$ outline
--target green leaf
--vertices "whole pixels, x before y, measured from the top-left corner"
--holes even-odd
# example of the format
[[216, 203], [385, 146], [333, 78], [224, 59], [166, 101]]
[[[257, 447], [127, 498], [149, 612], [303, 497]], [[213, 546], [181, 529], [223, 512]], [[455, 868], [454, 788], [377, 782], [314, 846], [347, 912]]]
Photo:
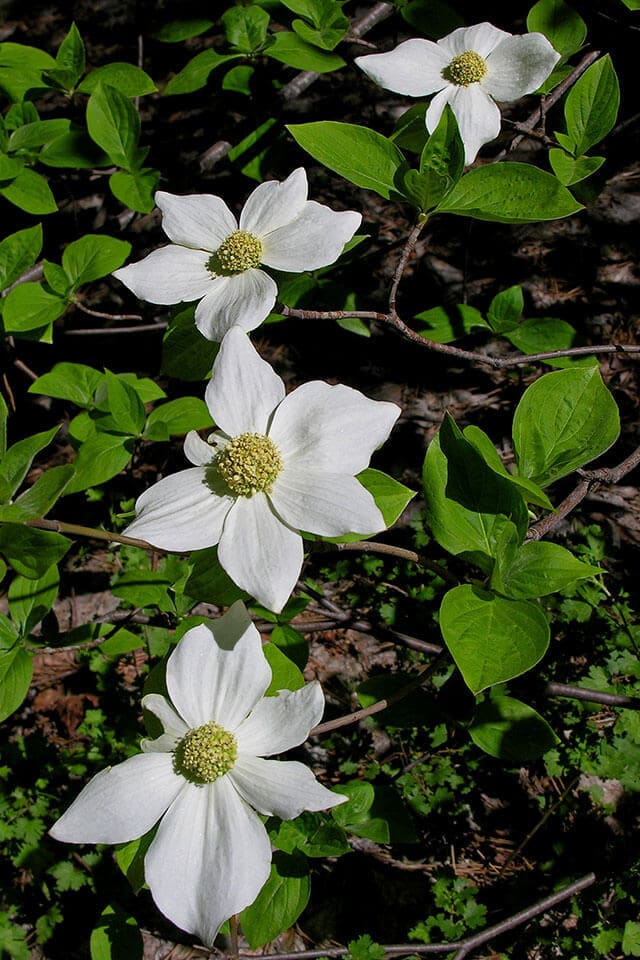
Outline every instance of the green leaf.
[[350, 960], [383, 960], [386, 954], [385, 947], [375, 942], [368, 933], [359, 937], [355, 940], [350, 941], [347, 945], [349, 950]]
[[344, 830], [333, 820], [326, 820], [322, 814], [311, 812], [305, 812], [298, 817], [289, 821], [277, 821], [277, 829], [270, 829], [269, 834], [272, 844], [286, 853], [293, 853], [297, 848], [308, 857], [312, 858], [321, 857], [339, 856], [350, 851]]
[[144, 434], [147, 439], [166, 439], [170, 436], [185, 434], [191, 430], [199, 430], [213, 426], [213, 420], [205, 403], [197, 397], [183, 397], [158, 406], [150, 413], [145, 427]]
[[21, 647], [17, 647], [12, 651], [0, 657], [0, 722], [2, 722], [20, 706], [27, 694], [31, 682], [33, 671], [33, 663], [31, 655]]
[[27, 578], [18, 574], [11, 583], [8, 590], [9, 608], [12, 617], [26, 635], [44, 618], [51, 608], [58, 594], [59, 578], [58, 567], [54, 564], [47, 569], [43, 575], [38, 578]]
[[440, 610], [440, 626], [444, 640], [469, 688], [476, 694], [489, 687], [512, 679], [524, 673], [537, 664], [544, 655], [549, 643], [549, 626], [543, 610], [533, 602], [507, 599], [466, 584], [452, 589], [444, 596]]
[[211, 49], [207, 49], [198, 54], [187, 63], [185, 67], [169, 80], [163, 92], [164, 96], [187, 94], [200, 89], [205, 86], [212, 71], [230, 61], [239, 59], [239, 54], [232, 54], [222, 55]]
[[514, 522], [522, 538], [527, 528], [527, 510], [523, 499], [508, 478], [499, 475], [486, 464], [484, 458], [462, 434], [448, 414], [439, 432], [430, 445], [424, 462], [423, 477], [427, 521], [437, 542], [446, 550], [455, 555], [465, 554], [486, 572], [490, 572], [506, 524]]
[[14, 131], [9, 139], [8, 151], [13, 154], [18, 151], [30, 151], [39, 148], [56, 139], [68, 133], [71, 125], [70, 121], [65, 119], [55, 119], [51, 120], [40, 120], [25, 124]]
[[381, 843], [388, 843], [395, 840], [402, 842], [415, 840], [415, 835], [403, 805], [398, 802], [397, 794], [392, 790], [391, 795], [382, 787], [373, 787], [370, 783], [363, 781], [352, 781], [334, 788], [334, 792], [345, 795], [349, 798], [348, 802], [333, 808], [331, 812], [335, 820], [350, 833]]
[[104, 375], [93, 368], [83, 364], [61, 362], [55, 364], [49, 373], [43, 375], [33, 382], [29, 388], [29, 392], [45, 395], [51, 397], [68, 400], [80, 407], [86, 408], [94, 406], [94, 395], [98, 385], [104, 380]]
[[549, 510], [553, 510], [553, 506], [548, 497], [540, 487], [528, 479], [510, 474], [503, 463], [501, 458], [488, 435], [478, 427], [471, 425], [465, 428], [463, 432], [465, 439], [469, 441], [481, 455], [489, 467], [499, 475], [505, 477], [519, 489], [521, 495], [526, 502], [535, 504]]
[[173, 20], [165, 24], [150, 35], [152, 39], [165, 43], [174, 43], [200, 35], [205, 32], [213, 26], [213, 21], [205, 18], [193, 18], [185, 19]]
[[303, 21], [295, 18], [292, 23], [293, 31], [304, 41], [320, 48], [323, 50], [332, 51], [345, 36], [349, 27], [349, 20], [343, 15], [339, 15], [332, 25], [316, 29], [313, 28]]
[[62, 257], [62, 265], [71, 284], [74, 289], [108, 275], [121, 266], [125, 262], [131, 251], [131, 245], [127, 242], [109, 236], [101, 235], [87, 234], [77, 240], [69, 244], [64, 251]]
[[49, 78], [55, 80], [66, 90], [72, 91], [85, 72], [85, 49], [83, 41], [75, 23], [72, 23], [68, 32], [57, 51], [55, 69], [49, 72]]
[[309, 643], [303, 635], [297, 630], [288, 624], [280, 624], [275, 626], [271, 634], [271, 642], [284, 652], [289, 659], [293, 661], [300, 670], [304, 670], [308, 661], [309, 653]]
[[175, 605], [167, 593], [173, 582], [173, 577], [167, 573], [160, 570], [142, 570], [127, 570], [115, 579], [112, 588], [114, 595], [121, 598], [137, 607], [157, 606], [160, 610], [171, 612], [175, 611]]
[[147, 95], [155, 92], [157, 88], [152, 79], [141, 68], [125, 62], [113, 62], [97, 68], [88, 74], [78, 88], [78, 93], [93, 94], [101, 84], [114, 88], [126, 97], [130, 98]]
[[458, 339], [472, 332], [476, 329], [490, 329], [479, 310], [474, 307], [464, 304], [451, 305], [438, 306], [417, 314], [415, 318], [427, 324], [427, 329], [418, 331], [422, 337], [441, 343], [447, 343]]
[[244, 7], [234, 6], [225, 11], [220, 19], [228, 42], [243, 53], [251, 53], [265, 42], [267, 35], [267, 30], [270, 20], [269, 12], [256, 5]]
[[44, 431], [21, 440], [11, 446], [0, 461], [0, 484], [3, 488], [0, 497], [6, 500], [13, 496], [23, 481], [35, 456], [50, 443], [58, 431], [58, 425], [47, 431]]
[[57, 533], [10, 523], [1, 523], [0, 528], [0, 550], [16, 572], [29, 579], [39, 579], [66, 554], [71, 545], [71, 541]]
[[640, 957], [640, 923], [628, 919], [625, 924], [622, 940], [622, 950], [625, 956], [629, 956]]
[[90, 952], [91, 960], [143, 960], [143, 939], [135, 918], [126, 913], [118, 904], [110, 904], [102, 912], [98, 923], [91, 933], [90, 940]]
[[6, 181], [13, 180], [20, 172], [24, 167], [24, 161], [20, 158], [14, 158], [0, 154], [0, 181]]
[[547, 722], [530, 706], [516, 699], [506, 696], [497, 696], [484, 702], [477, 707], [469, 731], [472, 740], [478, 747], [491, 756], [507, 761], [524, 762], [537, 759], [559, 742], [557, 737]]
[[67, 299], [47, 291], [41, 284], [32, 282], [25, 282], [12, 289], [7, 296], [4, 303], [3, 318], [4, 326], [7, 333], [18, 333], [39, 328], [52, 323], [66, 312], [69, 304]]
[[301, 689], [305, 684], [303, 674], [293, 661], [272, 642], [263, 645], [263, 652], [272, 671], [272, 679], [264, 696], [274, 696], [281, 690], [294, 690]]
[[295, 33], [284, 30], [272, 35], [270, 44], [264, 51], [267, 56], [298, 70], [307, 70], [322, 73], [332, 72], [346, 65], [345, 61], [336, 53], [320, 49], [305, 41]]
[[101, 433], [89, 438], [81, 447], [75, 461], [75, 475], [66, 490], [67, 494], [75, 493], [103, 483], [120, 473], [127, 465], [131, 458], [133, 447], [133, 440], [129, 437], [117, 436], [105, 433]]
[[372, 495], [383, 517], [387, 527], [391, 527], [398, 519], [408, 504], [416, 494], [410, 489], [384, 472], [372, 468], [368, 468], [357, 475], [357, 479]]
[[119, 171], [111, 175], [109, 182], [110, 188], [115, 197], [132, 210], [148, 214], [155, 206], [154, 194], [160, 178], [160, 172], [155, 169], [146, 167], [132, 173]]
[[513, 423], [513, 439], [519, 466], [519, 473], [544, 487], [590, 462], [606, 451], [619, 438], [620, 426], [617, 405], [602, 380], [597, 367], [574, 368], [547, 373], [533, 383], [525, 392], [516, 410]]
[[549, 152], [549, 161], [555, 175], [566, 187], [582, 181], [597, 171], [604, 162], [604, 157], [581, 157], [575, 158], [563, 150], [553, 147]]
[[135, 373], [122, 373], [118, 375], [119, 379], [129, 385], [138, 395], [143, 404], [155, 402], [160, 399], [166, 398], [166, 394], [156, 382], [146, 377], [139, 378]]
[[293, 925], [307, 905], [310, 894], [310, 884], [309, 869], [307, 858], [297, 851], [291, 854], [275, 850], [269, 878], [252, 905], [244, 909], [240, 915], [241, 926], [251, 948], [255, 949], [269, 942]]
[[[552, 318], [526, 319], [513, 329], [505, 333], [506, 338], [524, 354], [533, 354], [567, 349], [580, 344], [576, 331], [570, 324], [563, 320]], [[568, 356], [548, 359], [543, 362], [553, 367], [562, 368], [577, 366], [598, 366], [598, 360], [594, 357], [585, 356], [575, 357]]]
[[620, 94], [617, 76], [609, 55], [607, 54], [588, 68], [570, 90], [565, 103], [565, 117], [568, 137], [572, 145], [571, 151], [578, 157], [584, 154], [607, 135], [616, 122], [620, 99]]
[[472, 170], [463, 177], [437, 208], [437, 213], [448, 213], [488, 221], [507, 223], [524, 223], [556, 219], [569, 216], [582, 208], [567, 189], [552, 175], [529, 164], [510, 162], [486, 165]]
[[87, 104], [86, 114], [87, 126], [91, 137], [105, 152], [114, 164], [128, 170], [134, 169], [137, 165], [137, 147], [140, 134], [140, 121], [138, 113], [128, 97], [114, 87], [100, 83], [93, 91]]
[[38, 257], [42, 248], [42, 227], [40, 223], [35, 226], [18, 231], [8, 236], [0, 242], [0, 290], [4, 290], [14, 282], [30, 267], [34, 264]]
[[491, 587], [506, 596], [516, 599], [527, 599], [545, 596], [559, 591], [580, 579], [592, 577], [604, 572], [602, 568], [580, 561], [567, 549], [557, 544], [545, 542], [528, 542], [520, 546], [512, 557], [508, 553], [499, 555], [491, 580]]
[[58, 137], [45, 145], [39, 154], [38, 158], [40, 162], [55, 168], [76, 167], [82, 169], [88, 169], [109, 166], [111, 162], [106, 153], [100, 149], [89, 137], [84, 129], [77, 126], [72, 126], [68, 133]]
[[401, 148], [420, 155], [429, 136], [426, 126], [426, 111], [429, 104], [423, 103], [418, 103], [404, 112], [396, 122], [393, 132], [390, 137], [391, 141]]
[[222, 606], [229, 606], [239, 599], [247, 600], [249, 595], [237, 587], [219, 563], [217, 546], [193, 552], [191, 556], [193, 566], [184, 588], [184, 593], [195, 600]]
[[24, 168], [12, 182], [5, 186], [0, 188], [0, 194], [16, 206], [30, 214], [39, 215], [57, 212], [57, 205], [53, 194], [45, 178], [31, 169]]
[[405, 162], [403, 155], [394, 143], [374, 131], [359, 125], [330, 121], [321, 121], [309, 123], [288, 125], [287, 128], [299, 145], [318, 161], [356, 185], [374, 191], [386, 199], [397, 199], [399, 195], [395, 185], [399, 171]]
[[188, 381], [203, 380], [209, 375], [220, 345], [204, 339], [195, 326], [193, 306], [182, 309], [174, 315], [163, 338], [161, 373], [166, 376]]
[[450, 33], [457, 28], [466, 25], [464, 20], [451, 4], [442, 0], [412, 0], [401, 7], [401, 15], [411, 26], [426, 36], [438, 39]]
[[517, 325], [521, 318], [524, 308], [524, 299], [521, 286], [516, 285], [498, 293], [491, 302], [487, 311], [487, 319], [493, 331], [497, 333], [505, 333]]
[[107, 394], [107, 401], [109, 413], [113, 420], [114, 432], [124, 433], [130, 436], [136, 436], [140, 434], [144, 425], [146, 417], [143, 405], [136, 391], [128, 384], [118, 376], [106, 369], [105, 379]]
[[464, 145], [460, 136], [457, 121], [449, 105], [447, 104], [438, 125], [426, 142], [421, 154], [419, 171], [411, 170], [405, 174], [404, 185], [408, 194], [422, 211], [427, 211], [436, 207], [457, 183], [462, 175], [464, 167]]
[[157, 831], [153, 828], [144, 835], [132, 841], [116, 846], [115, 857], [118, 866], [127, 878], [133, 890], [136, 894], [145, 887], [144, 866], [144, 859]]
[[29, 90], [44, 88], [48, 85], [43, 79], [43, 72], [55, 68], [56, 64], [54, 59], [44, 51], [34, 47], [18, 43], [5, 42], [0, 44], [0, 87], [11, 101], [22, 101]]
[[[8, 409], [4, 397], [0, 393], [0, 465], [7, 451], [7, 429]], [[0, 502], [2, 499], [2, 495], [0, 491]], [[0, 487], [2, 486], [2, 482], [0, 480]]]
[[565, 58], [569, 57], [580, 49], [586, 37], [587, 29], [585, 22], [575, 10], [562, 0], [539, 0], [531, 9], [527, 16], [527, 28], [529, 32], [539, 32], [546, 36], [555, 50]]
[[0, 506], [0, 520], [7, 520], [14, 519], [10, 512], [15, 515], [16, 522], [27, 520], [39, 519], [45, 516], [57, 501], [68, 484], [74, 472], [73, 466], [67, 464], [53, 467], [42, 473], [31, 487], [20, 495], [11, 506]]

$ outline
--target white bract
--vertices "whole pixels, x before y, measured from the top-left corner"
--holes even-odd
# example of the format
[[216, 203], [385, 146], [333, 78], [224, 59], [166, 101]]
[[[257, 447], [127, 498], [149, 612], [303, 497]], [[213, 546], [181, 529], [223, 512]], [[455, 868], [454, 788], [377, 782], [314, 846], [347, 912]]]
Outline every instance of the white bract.
[[393, 403], [371, 400], [352, 388], [315, 381], [304, 384], [285, 397], [284, 383], [254, 349], [244, 331], [236, 326], [224, 338], [204, 397], [218, 430], [206, 443], [194, 430], [185, 437], [185, 454], [195, 467], [164, 478], [144, 492], [136, 503], [137, 519], [125, 530], [128, 536], [140, 538], [162, 549], [180, 552], [203, 549], [218, 544], [218, 560], [236, 584], [270, 609], [279, 612], [292, 592], [303, 563], [301, 530], [327, 537], [338, 537], [350, 532], [369, 535], [385, 528], [384, 519], [372, 496], [354, 476], [367, 467], [373, 451], [385, 441], [401, 410]]
[[50, 831], [55, 839], [75, 843], [124, 843], [143, 836], [160, 820], [159, 827], [144, 859], [145, 878], [157, 907], [173, 922], [211, 946], [223, 921], [253, 903], [270, 873], [271, 844], [258, 814], [293, 819], [304, 810], [317, 811], [337, 805], [346, 799], [321, 786], [304, 763], [263, 759], [301, 744], [322, 716], [325, 698], [317, 681], [295, 691], [280, 691], [276, 697], [263, 697], [271, 681], [271, 671], [262, 650], [261, 639], [243, 604], [237, 601], [221, 619], [187, 630], [167, 661], [166, 680], [169, 699], [154, 693], [143, 698], [142, 706], [158, 718], [164, 731], [157, 739], [142, 741], [142, 752], [96, 775]]
[[440, 121], [445, 105], [449, 104], [456, 118], [465, 148], [466, 163], [473, 162], [481, 146], [497, 137], [500, 130], [500, 110], [494, 101], [512, 101], [535, 91], [549, 75], [560, 58], [546, 37], [538, 32], [516, 37], [485, 22], [466, 28], [460, 28], [435, 43], [424, 39], [409, 39], [390, 52], [356, 58], [356, 63], [371, 79], [386, 89], [410, 96], [419, 97], [435, 94], [426, 114], [426, 127], [432, 133]]
[[248, 331], [258, 326], [273, 309], [277, 292], [276, 281], [259, 266], [295, 273], [325, 267], [336, 260], [361, 223], [361, 214], [352, 211], [336, 212], [321, 204], [307, 200], [308, 186], [305, 169], [298, 168], [284, 181], [265, 181], [250, 194], [238, 221], [221, 198], [213, 195], [178, 196], [157, 191], [155, 200], [163, 215], [163, 228], [172, 243], [156, 250], [141, 261], [115, 271], [114, 275], [140, 298], [154, 304], [173, 304], [183, 301], [199, 301], [195, 314], [196, 326], [206, 338], [218, 342], [232, 326], [239, 325]]

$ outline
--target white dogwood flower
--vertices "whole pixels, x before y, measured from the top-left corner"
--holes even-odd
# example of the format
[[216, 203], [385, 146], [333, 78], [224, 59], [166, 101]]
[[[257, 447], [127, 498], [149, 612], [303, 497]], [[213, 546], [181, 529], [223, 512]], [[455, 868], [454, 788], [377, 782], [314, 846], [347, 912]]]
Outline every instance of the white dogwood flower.
[[258, 354], [241, 328], [235, 326], [223, 339], [204, 398], [218, 430], [206, 443], [194, 430], [185, 437], [185, 455], [196, 466], [160, 480], [141, 495], [136, 504], [137, 517], [125, 532], [163, 549], [182, 553], [218, 545], [218, 560], [236, 584], [270, 609], [279, 612], [288, 600], [304, 562], [301, 530], [327, 537], [338, 537], [347, 533], [372, 534], [385, 528], [385, 521], [372, 496], [354, 476], [367, 467], [373, 451], [385, 441], [401, 410], [393, 403], [371, 400], [352, 388], [315, 381], [304, 384], [285, 397], [284, 383]]
[[472, 163], [480, 147], [498, 136], [500, 129], [500, 110], [494, 101], [513, 101], [536, 90], [550, 74], [560, 57], [543, 34], [537, 33], [515, 36], [484, 22], [473, 26], [460, 28], [435, 43], [424, 39], [411, 39], [403, 42], [390, 52], [359, 57], [355, 62], [373, 80], [381, 86], [394, 92], [416, 97], [435, 94], [426, 114], [426, 126], [430, 133], [437, 127], [447, 102], [453, 110], [465, 148], [466, 163]]
[[169, 700], [155, 693], [145, 696], [141, 705], [160, 720], [164, 732], [157, 739], [142, 741], [142, 752], [96, 775], [51, 830], [52, 837], [70, 843], [124, 843], [143, 836], [160, 820], [158, 829], [144, 859], [145, 878], [157, 907], [174, 923], [211, 946], [223, 921], [253, 903], [270, 873], [271, 845], [259, 814], [291, 820], [304, 810], [317, 811], [337, 805], [347, 799], [321, 786], [304, 763], [264, 759], [301, 744], [322, 716], [325, 698], [317, 681], [295, 691], [280, 691], [276, 697], [263, 697], [271, 681], [271, 671], [262, 650], [261, 639], [243, 604], [237, 601], [222, 618], [186, 631], [166, 663], [166, 681]]
[[276, 282], [261, 266], [294, 273], [325, 267], [336, 260], [361, 223], [361, 215], [355, 211], [336, 212], [324, 205], [307, 200], [308, 186], [305, 168], [297, 168], [282, 182], [271, 180], [260, 184], [250, 195], [240, 215], [239, 223], [221, 198], [213, 195], [178, 196], [161, 191], [156, 193], [155, 200], [163, 215], [163, 228], [172, 243], [156, 250], [141, 261], [115, 271], [114, 275], [141, 299], [157, 304], [173, 304], [184, 301], [199, 301], [195, 314], [196, 326], [206, 338], [218, 342], [232, 326], [239, 325], [248, 331], [258, 326], [273, 309], [277, 292]]

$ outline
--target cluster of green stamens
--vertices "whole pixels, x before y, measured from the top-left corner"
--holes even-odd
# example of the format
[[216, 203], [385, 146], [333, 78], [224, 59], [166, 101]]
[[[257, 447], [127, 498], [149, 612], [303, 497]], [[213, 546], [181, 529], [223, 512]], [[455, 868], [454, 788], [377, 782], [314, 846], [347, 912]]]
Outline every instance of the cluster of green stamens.
[[175, 752], [175, 766], [177, 771], [193, 782], [204, 784], [212, 782], [229, 772], [235, 764], [237, 757], [237, 743], [235, 737], [214, 721], [212, 721], [197, 728], [190, 730], [180, 742]]
[[238, 230], [228, 236], [210, 259], [209, 264], [210, 271], [215, 274], [225, 274], [242, 272], [248, 269], [258, 267], [261, 262], [263, 250], [261, 240], [256, 236], [244, 230]]
[[258, 492], [270, 491], [272, 484], [283, 468], [283, 462], [277, 447], [270, 438], [264, 435], [251, 433], [243, 433], [229, 442], [215, 460], [217, 470], [233, 493], [240, 496], [250, 497]]
[[487, 72], [487, 67], [485, 59], [474, 51], [468, 50], [454, 57], [446, 68], [442, 72], [443, 77], [452, 83], [461, 86], [468, 86], [483, 79]]

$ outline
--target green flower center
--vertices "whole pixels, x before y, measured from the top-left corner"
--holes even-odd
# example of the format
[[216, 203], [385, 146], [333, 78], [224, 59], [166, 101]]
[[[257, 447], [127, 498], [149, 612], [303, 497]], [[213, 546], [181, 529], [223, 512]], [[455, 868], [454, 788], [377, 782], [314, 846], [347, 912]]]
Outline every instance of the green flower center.
[[231, 440], [215, 460], [215, 466], [232, 492], [240, 496], [250, 497], [258, 492], [270, 491], [272, 484], [283, 468], [283, 462], [277, 447], [269, 437], [260, 434], [244, 433]]
[[454, 57], [447, 67], [443, 71], [442, 76], [453, 84], [466, 87], [483, 79], [487, 72], [487, 67], [485, 59], [474, 51], [468, 50]]
[[214, 721], [212, 721], [188, 732], [178, 745], [175, 752], [175, 769], [189, 780], [201, 784], [210, 783], [229, 772], [234, 767], [237, 757], [237, 743], [235, 737]]
[[258, 267], [261, 262], [263, 250], [261, 240], [256, 236], [244, 230], [238, 230], [226, 237], [222, 244], [209, 260], [209, 270], [215, 274], [225, 274], [242, 272], [248, 269]]

